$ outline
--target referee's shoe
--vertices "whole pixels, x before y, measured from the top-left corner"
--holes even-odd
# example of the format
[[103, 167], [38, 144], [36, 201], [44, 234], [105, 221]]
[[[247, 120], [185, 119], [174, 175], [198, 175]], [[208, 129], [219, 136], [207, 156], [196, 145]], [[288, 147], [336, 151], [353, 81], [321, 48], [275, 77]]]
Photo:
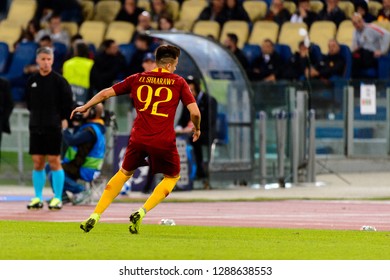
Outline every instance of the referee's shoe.
[[27, 209], [32, 210], [42, 209], [43, 208], [43, 204], [41, 200], [37, 197], [35, 197], [35, 199], [34, 197], [28, 205], [27, 204]]
[[62, 209], [62, 201], [57, 198], [52, 198], [50, 202], [48, 207], [50, 211], [51, 210], [58, 210]]

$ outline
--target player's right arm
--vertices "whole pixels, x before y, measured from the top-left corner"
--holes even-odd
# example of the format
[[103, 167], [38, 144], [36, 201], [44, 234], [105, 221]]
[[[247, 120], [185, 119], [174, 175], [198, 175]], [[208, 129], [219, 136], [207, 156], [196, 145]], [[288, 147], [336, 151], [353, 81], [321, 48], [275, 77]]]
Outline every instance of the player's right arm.
[[97, 104], [102, 102], [111, 97], [116, 96], [116, 94], [113, 88], [112, 87], [101, 90], [100, 92], [99, 92], [94, 96], [85, 104], [81, 106], [75, 108], [72, 112], [70, 118], [72, 119], [75, 113], [83, 113], [87, 111], [90, 108]]
[[201, 133], [200, 129], [201, 115], [198, 106], [196, 102], [195, 102], [187, 105], [187, 109], [189, 110], [190, 114], [191, 121], [192, 121], [194, 125], [193, 130], [193, 136], [192, 138], [193, 142], [197, 141], [199, 138]]

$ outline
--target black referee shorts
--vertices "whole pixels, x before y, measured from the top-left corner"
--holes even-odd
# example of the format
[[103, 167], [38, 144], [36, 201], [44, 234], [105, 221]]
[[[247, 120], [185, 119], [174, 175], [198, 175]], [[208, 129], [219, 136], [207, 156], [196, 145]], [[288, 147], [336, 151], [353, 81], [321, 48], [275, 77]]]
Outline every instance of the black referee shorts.
[[41, 131], [30, 131], [30, 139], [29, 154], [34, 155], [60, 155], [61, 151], [62, 135], [62, 129], [51, 129], [53, 128]]

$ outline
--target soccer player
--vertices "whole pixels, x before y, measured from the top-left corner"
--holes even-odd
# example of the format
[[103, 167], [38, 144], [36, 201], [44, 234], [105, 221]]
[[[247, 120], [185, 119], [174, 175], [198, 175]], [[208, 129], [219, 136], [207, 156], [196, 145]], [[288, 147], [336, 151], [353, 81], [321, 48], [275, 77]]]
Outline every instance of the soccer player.
[[76, 112], [83, 113], [94, 105], [114, 96], [126, 94], [130, 94], [137, 112], [122, 165], [120, 169], [109, 181], [94, 211], [89, 218], [81, 223], [80, 228], [86, 232], [90, 231], [99, 220], [102, 214], [120, 192], [124, 183], [133, 175], [135, 169], [148, 164], [144, 158], [148, 157], [149, 162], [153, 167], [153, 172], [164, 174], [163, 178], [141, 208], [131, 214], [129, 230], [131, 234], [137, 234], [144, 216], [170, 194], [180, 177], [180, 160], [176, 145], [176, 137], [174, 129], [174, 121], [176, 110], [180, 99], [190, 112], [191, 120], [194, 124], [192, 141], [197, 141], [201, 133], [200, 128], [201, 117], [199, 109], [187, 83], [183, 78], [173, 73], [176, 69], [180, 52], [179, 48], [169, 45], [161, 45], [156, 50], [156, 61], [157, 67], [151, 71], [132, 75], [109, 88], [103, 89], [82, 106], [75, 108], [71, 114], [71, 119]]

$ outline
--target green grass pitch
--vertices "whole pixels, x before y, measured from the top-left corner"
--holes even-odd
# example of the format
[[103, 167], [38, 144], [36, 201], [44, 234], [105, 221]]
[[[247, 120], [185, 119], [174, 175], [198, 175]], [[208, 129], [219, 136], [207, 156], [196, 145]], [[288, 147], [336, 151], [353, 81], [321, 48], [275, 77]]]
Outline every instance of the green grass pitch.
[[0, 221], [0, 259], [5, 260], [155, 260], [390, 260], [390, 232], [380, 232], [328, 230], [280, 229], [229, 227], [173, 226], [151, 225], [142, 225], [140, 235], [131, 235], [128, 231], [128, 225], [115, 223], [100, 223], [89, 233], [82, 232], [78, 223], [45, 222], [5, 221]]

